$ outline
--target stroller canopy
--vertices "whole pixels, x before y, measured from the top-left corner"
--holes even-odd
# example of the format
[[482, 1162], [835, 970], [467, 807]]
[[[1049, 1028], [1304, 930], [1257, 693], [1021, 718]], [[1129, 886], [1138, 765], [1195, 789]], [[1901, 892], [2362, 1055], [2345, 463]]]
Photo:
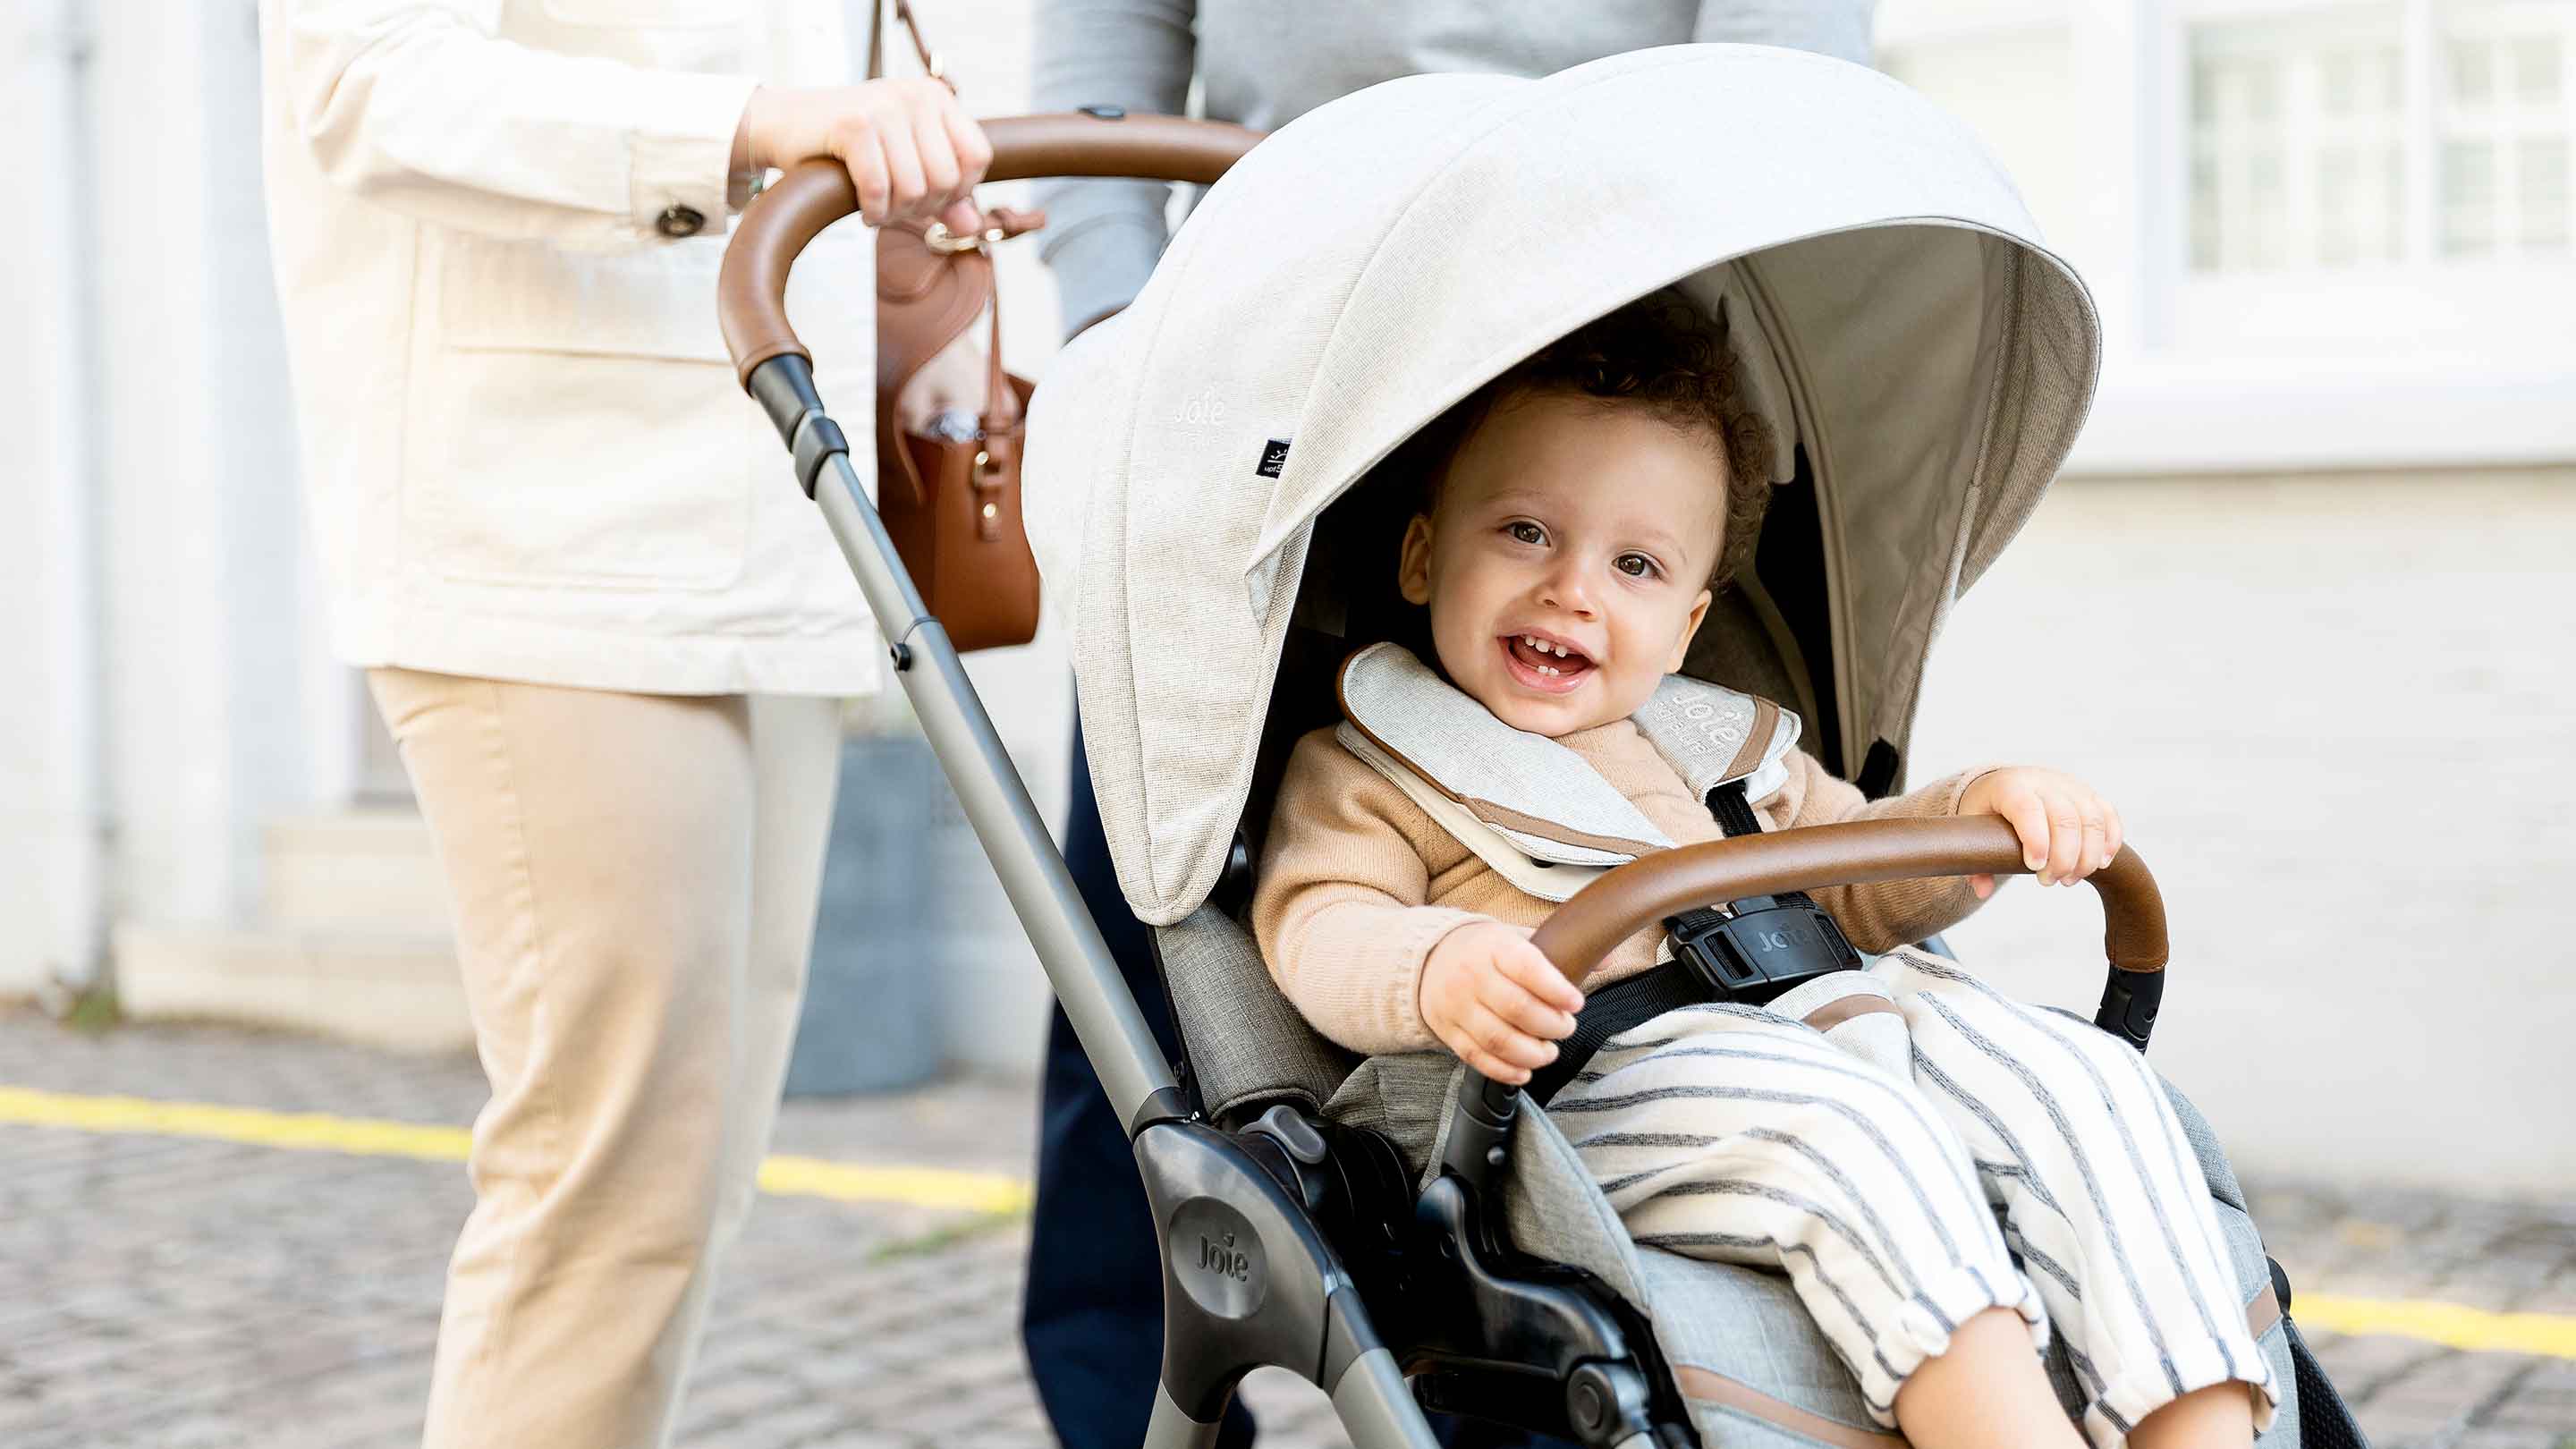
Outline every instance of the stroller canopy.
[[1076, 340], [1050, 370], [1031, 411], [1027, 497], [1052, 599], [1071, 608], [1078, 689], [1093, 780], [1124, 894], [1147, 923], [1174, 923], [1215, 887], [1243, 807], [1317, 518], [1396, 446], [1475, 388], [1581, 324], [1674, 282], [1726, 315], [1761, 408], [1814, 482], [1833, 623], [1833, 674], [1845, 741], [1905, 743], [1930, 642], [1950, 604], [2014, 535], [2068, 451], [2090, 400], [2100, 356], [2097, 317], [2073, 270], [2044, 249], [2012, 183], [1964, 128], [1891, 79], [1841, 61], [1766, 47], [1701, 45], [1631, 53], [1539, 79], [1425, 75], [1384, 84], [1309, 113], [1257, 146], [1208, 192], [1131, 308]]

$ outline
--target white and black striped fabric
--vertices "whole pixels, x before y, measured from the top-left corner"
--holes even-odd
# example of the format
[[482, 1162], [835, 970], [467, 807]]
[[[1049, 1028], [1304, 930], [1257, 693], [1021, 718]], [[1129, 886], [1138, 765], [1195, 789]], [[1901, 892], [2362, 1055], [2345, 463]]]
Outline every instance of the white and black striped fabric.
[[1885, 1426], [1899, 1386], [1966, 1318], [1994, 1306], [2019, 1311], [2040, 1347], [2058, 1333], [2086, 1397], [2080, 1423], [2093, 1444], [2114, 1449], [2146, 1415], [2189, 1390], [2235, 1380], [2259, 1387], [2257, 1426], [2269, 1422], [2277, 1391], [2272, 1367], [2253, 1339], [2201, 1167], [2159, 1084], [2131, 1048], [2081, 1020], [2014, 1002], [1952, 964], [1918, 951], [1904, 950], [1766, 1007], [1710, 1003], [1675, 1010], [1609, 1041], [1547, 1108], [1640, 1245], [1782, 1269]]

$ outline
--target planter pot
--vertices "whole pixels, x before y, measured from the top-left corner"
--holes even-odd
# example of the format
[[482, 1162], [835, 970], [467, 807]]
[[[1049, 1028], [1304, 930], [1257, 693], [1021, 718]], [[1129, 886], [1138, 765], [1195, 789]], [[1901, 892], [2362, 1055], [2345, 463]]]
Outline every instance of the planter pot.
[[855, 733], [844, 741], [837, 797], [807, 988], [785, 1086], [790, 1096], [889, 1091], [919, 1084], [935, 1075], [947, 1057], [943, 1004], [944, 979], [957, 945], [949, 919], [957, 912], [946, 863], [957, 854], [959, 834], [968, 853], [977, 848], [930, 748], [917, 731]]

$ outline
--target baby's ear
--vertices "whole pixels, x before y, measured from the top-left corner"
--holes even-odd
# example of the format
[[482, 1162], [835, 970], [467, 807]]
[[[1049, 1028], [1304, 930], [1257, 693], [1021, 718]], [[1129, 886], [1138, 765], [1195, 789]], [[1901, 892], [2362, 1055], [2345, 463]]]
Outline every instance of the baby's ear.
[[1680, 672], [1684, 666], [1689, 649], [1713, 601], [1713, 592], [1704, 588], [1698, 595], [1679, 634], [1671, 656], [1664, 672], [1668, 674]]
[[1405, 601], [1417, 605], [1427, 605], [1430, 597], [1429, 560], [1432, 537], [1432, 521], [1428, 515], [1417, 513], [1409, 522], [1401, 547], [1399, 559], [1399, 590]]

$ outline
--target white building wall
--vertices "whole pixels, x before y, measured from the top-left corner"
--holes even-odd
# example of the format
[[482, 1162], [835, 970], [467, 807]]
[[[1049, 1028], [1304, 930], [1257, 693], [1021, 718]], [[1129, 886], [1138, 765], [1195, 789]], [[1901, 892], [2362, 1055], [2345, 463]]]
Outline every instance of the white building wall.
[[[2083, 272], [2103, 310], [2108, 348], [2097, 407], [2069, 465], [2074, 473], [2145, 473], [2548, 463], [2576, 460], [2576, 260], [2473, 263], [2427, 256], [2392, 264], [2207, 273], [2186, 267], [2189, 40], [2194, 26], [2256, 24], [2349, 8], [2306, 0], [1888, 0], [1880, 9], [1880, 64], [1969, 122], [2015, 175], [2051, 242]], [[2414, 95], [2414, 185], [2431, 185], [2429, 100], [2443, 10], [2438, 0], [2399, 3]], [[2576, 31], [2576, 2], [2556, 3]]]
[[89, 402], [103, 430], [99, 480], [105, 554], [106, 745], [115, 823], [114, 913], [121, 920], [212, 926], [244, 920], [258, 900], [258, 832], [268, 817], [312, 803], [301, 702], [305, 688], [292, 421], [265, 248], [256, 146], [257, 41], [250, 0], [216, 0], [199, 6], [95, 4], [94, 175], [73, 182], [96, 206], [100, 386]]
[[[87, 981], [102, 951], [105, 826], [99, 738], [99, 591], [93, 421], [87, 409], [95, 363], [82, 258], [89, 240], [79, 206], [36, 204], [0, 232], [0, 460], [0, 617], [0, 765], [0, 937], [0, 993], [30, 992], [49, 980]], [[0, 161], [10, 194], [23, 198], [59, 197], [81, 169], [84, 133], [80, 77], [92, 51], [81, 8], [67, 0], [26, 0], [0, 11]]]

